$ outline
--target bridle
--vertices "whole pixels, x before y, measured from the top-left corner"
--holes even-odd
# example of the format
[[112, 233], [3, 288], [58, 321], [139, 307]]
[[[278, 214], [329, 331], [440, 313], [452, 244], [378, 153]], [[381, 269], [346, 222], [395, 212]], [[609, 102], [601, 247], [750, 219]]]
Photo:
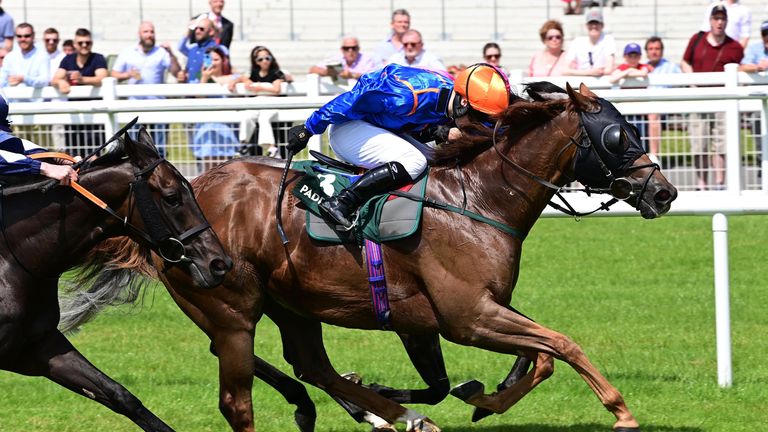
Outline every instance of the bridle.
[[[165, 264], [164, 271], [179, 263], [193, 262], [186, 254], [186, 247], [189, 242], [211, 226], [204, 217], [203, 222], [184, 231], [177, 235], [171, 233], [162, 213], [153, 199], [148, 184], [148, 180], [157, 167], [164, 164], [181, 178], [187, 188], [191, 188], [181, 174], [164, 158], [159, 157], [145, 168], [139, 169], [134, 166], [134, 180], [129, 185], [128, 212], [126, 216], [122, 216], [113, 209], [105, 202], [74, 180], [68, 184], [80, 195], [103, 210], [109, 215], [120, 221], [124, 229], [140, 239], [153, 251], [163, 259]], [[44, 159], [49, 158], [63, 159], [73, 163], [72, 167], [76, 170], [87, 160], [120, 136], [136, 123], [137, 118], [124, 126], [111, 138], [85, 158], [76, 162], [74, 158], [68, 154], [55, 152], [46, 152], [29, 155], [32, 159]], [[8, 240], [5, 228], [5, 223], [0, 213], [0, 226], [4, 240], [16, 263], [28, 273], [35, 274], [24, 265], [15, 254]], [[146, 231], [141, 229], [129, 221], [130, 216], [134, 213], [134, 205], [138, 210]], [[45, 193], [53, 187], [59, 184], [58, 180], [51, 179], [42, 186], [41, 190]]]
[[[585, 184], [584, 188], [575, 190], [585, 192], [589, 197], [592, 193], [603, 194], [608, 194], [612, 196], [610, 200], [601, 204], [598, 208], [587, 212], [579, 212], [574, 209], [561, 193], [563, 187], [555, 185], [550, 181], [540, 177], [521, 166], [508, 157], [499, 148], [496, 137], [501, 121], [497, 120], [494, 127], [492, 138], [492, 142], [494, 149], [503, 162], [540, 184], [555, 191], [555, 195], [564, 203], [564, 207], [552, 201], [548, 202], [550, 206], [568, 215], [577, 217], [589, 215], [601, 210], [607, 210], [620, 200], [624, 201], [637, 196], [636, 209], [644, 199], [644, 195], [648, 184], [655, 171], [660, 169], [659, 165], [655, 163], [636, 165], [632, 165], [624, 169], [624, 176], [619, 176], [608, 167], [601, 154], [590, 137], [584, 122], [583, 113], [579, 112], [579, 125], [577, 137], [569, 136], [569, 142], [557, 153], [556, 160], [572, 145], [589, 154], [595, 160], [609, 184], [608, 187], [592, 187]], [[639, 187], [628, 179], [628, 174], [636, 170], [644, 168], [652, 168]], [[604, 128], [600, 135], [602, 141], [600, 145], [605, 149], [607, 145], [604, 141], [606, 129], [615, 123]], [[574, 172], [578, 174], [579, 166], [575, 159], [574, 164]], [[576, 179], [570, 179], [571, 183]]]
[[134, 204], [138, 210], [146, 230], [145, 232], [129, 222], [128, 216], [122, 217], [109, 207], [101, 207], [112, 216], [122, 221], [124, 228], [143, 240], [149, 248], [158, 254], [168, 266], [183, 262], [191, 262], [186, 253], [186, 246], [189, 241], [211, 227], [205, 218], [201, 223], [186, 230], [178, 235], [173, 235], [164, 221], [163, 215], [152, 197], [149, 189], [148, 180], [154, 170], [162, 163], [167, 164], [170, 169], [175, 170], [165, 158], [159, 158], [147, 167], [140, 170], [134, 170], [134, 181], [130, 183], [130, 192], [128, 210], [128, 215], [133, 214]]

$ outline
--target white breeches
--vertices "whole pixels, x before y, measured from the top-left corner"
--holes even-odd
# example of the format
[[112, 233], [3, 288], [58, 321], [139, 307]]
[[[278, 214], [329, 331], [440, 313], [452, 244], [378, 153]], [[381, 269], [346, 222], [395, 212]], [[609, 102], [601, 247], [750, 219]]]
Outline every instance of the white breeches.
[[423, 145], [411, 137], [398, 135], [385, 129], [373, 125], [364, 121], [356, 120], [330, 126], [329, 131], [330, 144], [335, 153], [341, 158], [348, 162], [364, 168], [373, 168], [389, 162], [398, 162], [402, 164], [413, 180], [427, 168], [427, 159], [415, 146]]

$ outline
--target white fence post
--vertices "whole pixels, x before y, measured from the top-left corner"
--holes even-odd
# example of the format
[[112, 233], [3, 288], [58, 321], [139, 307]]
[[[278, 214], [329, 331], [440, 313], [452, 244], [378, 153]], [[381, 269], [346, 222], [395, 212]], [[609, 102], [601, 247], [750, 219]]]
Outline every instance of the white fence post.
[[761, 124], [761, 155], [762, 153], [760, 172], [762, 173], [761, 180], [761, 190], [768, 195], [768, 99], [762, 99]]
[[[741, 177], [741, 161], [740, 132], [739, 103], [737, 99], [724, 101], [725, 109], [725, 130], [726, 150], [725, 173], [726, 177], [727, 190], [731, 193], [736, 194], [740, 192], [742, 186]], [[727, 64], [725, 67], [725, 87], [730, 88], [738, 87], [738, 64]]]
[[[117, 100], [117, 93], [116, 89], [117, 83], [117, 79], [110, 77], [102, 79], [102, 86], [101, 93], [103, 101], [113, 101]], [[115, 112], [110, 110], [107, 114], [107, 120], [104, 124], [105, 130], [105, 135], [106, 139], [114, 135], [114, 133], [118, 130], [118, 126]]]
[[715, 295], [716, 325], [717, 364], [718, 374], [718, 383], [720, 387], [727, 388], [732, 386], [731, 340], [730, 323], [729, 288], [728, 235], [727, 217], [721, 213], [717, 213], [713, 216], [712, 223], [714, 254], [714, 273]]

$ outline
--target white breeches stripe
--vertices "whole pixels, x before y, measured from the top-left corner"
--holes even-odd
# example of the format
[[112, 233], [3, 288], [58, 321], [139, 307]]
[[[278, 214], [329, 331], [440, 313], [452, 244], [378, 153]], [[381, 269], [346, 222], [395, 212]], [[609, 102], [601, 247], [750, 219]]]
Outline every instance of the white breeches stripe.
[[401, 163], [409, 174], [414, 179], [427, 168], [427, 159], [414, 145], [421, 145], [411, 137], [398, 135], [385, 129], [373, 125], [364, 121], [356, 120], [330, 126], [329, 131], [330, 144], [336, 155], [348, 162], [369, 169], [394, 161]]

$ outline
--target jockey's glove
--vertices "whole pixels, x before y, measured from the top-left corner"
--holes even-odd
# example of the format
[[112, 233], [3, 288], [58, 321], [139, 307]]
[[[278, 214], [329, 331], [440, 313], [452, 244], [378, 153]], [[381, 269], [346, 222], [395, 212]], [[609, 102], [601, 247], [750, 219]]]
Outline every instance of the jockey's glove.
[[312, 133], [308, 131], [303, 124], [292, 127], [288, 132], [288, 143], [286, 147], [290, 151], [295, 154], [304, 149], [307, 145]]

